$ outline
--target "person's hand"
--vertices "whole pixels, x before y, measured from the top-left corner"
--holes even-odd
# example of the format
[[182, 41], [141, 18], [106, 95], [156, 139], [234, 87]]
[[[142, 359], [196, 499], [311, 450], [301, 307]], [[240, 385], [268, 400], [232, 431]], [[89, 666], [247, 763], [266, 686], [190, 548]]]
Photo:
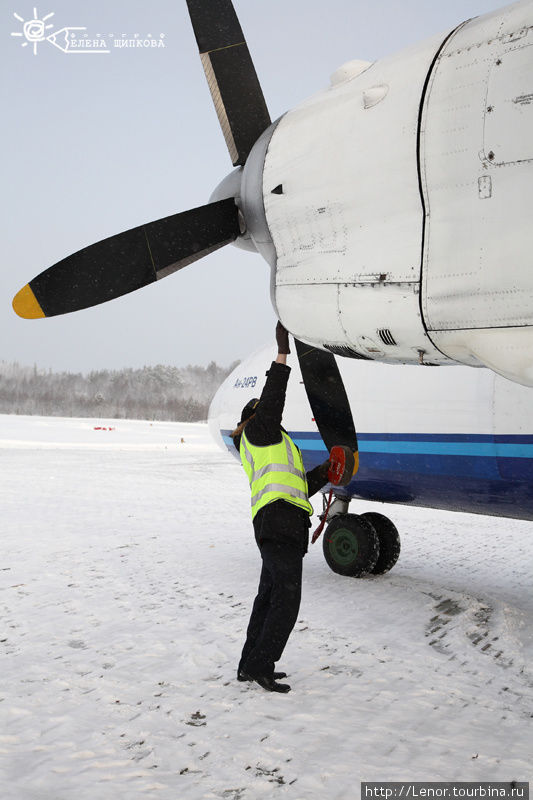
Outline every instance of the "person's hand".
[[288, 331], [285, 328], [279, 320], [276, 327], [276, 339], [278, 347], [278, 354], [290, 354], [289, 337]]
[[327, 481], [328, 480], [328, 476], [330, 465], [330, 460], [328, 459], [319, 466], [320, 472], [321, 477], [325, 480]]

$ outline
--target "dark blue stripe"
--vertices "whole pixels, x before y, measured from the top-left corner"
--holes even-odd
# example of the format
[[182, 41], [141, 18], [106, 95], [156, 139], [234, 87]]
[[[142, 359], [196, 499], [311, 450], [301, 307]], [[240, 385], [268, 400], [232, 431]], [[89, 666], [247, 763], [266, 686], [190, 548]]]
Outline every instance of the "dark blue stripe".
[[[508, 435], [476, 434], [435, 434], [425, 433], [421, 434], [405, 433], [364, 433], [358, 434], [358, 439], [363, 440], [402, 441], [423, 442], [444, 442], [489, 443], [494, 442], [498, 444], [533, 444], [533, 435]], [[307, 438], [307, 434], [301, 434], [299, 433], [295, 435]], [[311, 438], [316, 438], [317, 434], [311, 434]]]

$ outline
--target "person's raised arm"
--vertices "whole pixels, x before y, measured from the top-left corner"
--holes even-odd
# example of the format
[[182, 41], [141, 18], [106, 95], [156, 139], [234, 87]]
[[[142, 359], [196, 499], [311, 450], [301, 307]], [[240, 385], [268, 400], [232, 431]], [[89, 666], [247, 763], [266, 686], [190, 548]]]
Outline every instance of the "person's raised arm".
[[287, 360], [287, 356], [290, 352], [289, 339], [289, 333], [279, 320], [276, 327], [276, 339], [278, 347], [278, 354], [276, 359], [276, 363], [286, 364]]
[[291, 368], [286, 364], [287, 356], [290, 352], [288, 331], [278, 322], [276, 329], [276, 339], [278, 347], [278, 355], [267, 374], [267, 379], [254, 415], [247, 427], [247, 436], [253, 444], [262, 445], [279, 441], [281, 437], [280, 429], [285, 399], [287, 383]]

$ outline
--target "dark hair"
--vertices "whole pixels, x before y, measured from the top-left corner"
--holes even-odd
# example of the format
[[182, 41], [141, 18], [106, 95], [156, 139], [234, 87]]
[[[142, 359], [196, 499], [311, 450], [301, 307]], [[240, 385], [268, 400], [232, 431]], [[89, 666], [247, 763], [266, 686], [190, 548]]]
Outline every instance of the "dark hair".
[[243, 431], [247, 424], [256, 414], [252, 414], [252, 415], [243, 421], [241, 421], [237, 427], [231, 432], [230, 436], [235, 440], [236, 438], [241, 436]]
[[259, 398], [252, 398], [244, 407], [242, 410], [239, 425], [252, 417], [259, 402]]

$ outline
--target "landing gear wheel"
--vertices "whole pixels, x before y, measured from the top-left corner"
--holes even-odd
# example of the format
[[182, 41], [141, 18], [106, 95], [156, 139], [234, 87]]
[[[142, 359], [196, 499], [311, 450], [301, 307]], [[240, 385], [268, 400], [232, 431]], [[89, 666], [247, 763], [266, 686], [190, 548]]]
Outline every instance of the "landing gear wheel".
[[400, 553], [401, 546], [400, 537], [397, 529], [390, 519], [383, 515], [375, 512], [368, 512], [360, 515], [370, 523], [377, 533], [379, 540], [379, 556], [375, 565], [371, 571], [375, 575], [381, 575], [391, 570], [398, 560]]
[[370, 521], [361, 516], [353, 514], [342, 514], [334, 517], [327, 527], [323, 537], [323, 550], [326, 561], [331, 569], [338, 574], [355, 577], [361, 577], [373, 571], [377, 562], [379, 554], [379, 538]]

